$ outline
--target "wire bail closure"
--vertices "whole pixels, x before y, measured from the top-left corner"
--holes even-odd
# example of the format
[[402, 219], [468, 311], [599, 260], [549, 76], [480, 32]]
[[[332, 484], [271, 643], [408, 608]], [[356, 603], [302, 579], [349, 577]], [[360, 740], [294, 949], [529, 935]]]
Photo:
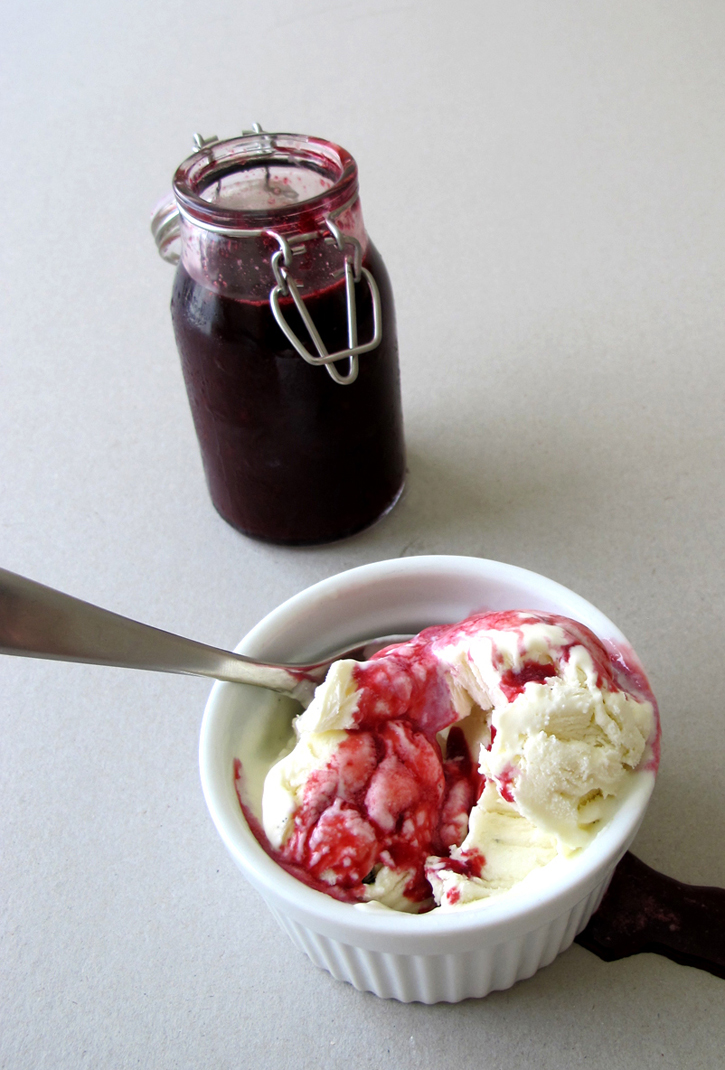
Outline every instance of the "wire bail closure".
[[[294, 249], [316, 235], [300, 235], [293, 245], [276, 231], [268, 230], [264, 233], [276, 239], [280, 247], [271, 256], [271, 264], [276, 282], [270, 293], [270, 304], [276, 322], [297, 353], [310, 365], [324, 365], [333, 380], [342, 385], [350, 385], [357, 379], [359, 371], [358, 356], [374, 349], [380, 344], [382, 337], [381, 307], [378, 287], [371, 273], [362, 266], [362, 250], [358, 240], [343, 233], [332, 217], [327, 217], [326, 224], [337, 246], [344, 255], [344, 262], [348, 331], [348, 347], [330, 355], [301, 296], [297, 284], [290, 274]], [[373, 337], [366, 343], [358, 344], [355, 284], [364, 278], [368, 285], [373, 305]], [[280, 306], [280, 297], [290, 296], [317, 351], [317, 356], [311, 354], [287, 321]], [[344, 375], [335, 367], [336, 361], [348, 359], [348, 369]]]
[[[348, 347], [332, 354], [328, 352], [291, 274], [294, 253], [301, 250], [306, 242], [323, 237], [325, 231], [318, 230], [295, 236], [292, 243], [276, 231], [219, 227], [190, 218], [172, 194], [162, 199], [153, 210], [151, 228], [160, 256], [169, 263], [176, 264], [180, 261], [181, 220], [186, 217], [192, 224], [219, 235], [234, 238], [257, 238], [267, 235], [278, 241], [279, 248], [272, 254], [271, 261], [275, 284], [270, 293], [270, 304], [276, 322], [299, 356], [312, 365], [324, 365], [333, 380], [342, 385], [354, 384], [359, 372], [358, 356], [379, 347], [382, 337], [382, 321], [380, 296], [376, 282], [369, 270], [362, 266], [362, 247], [357, 239], [342, 232], [335, 219], [357, 199], [357, 194], [324, 221], [331, 236], [324, 236], [326, 242], [334, 242], [343, 255], [344, 263], [348, 332]], [[373, 337], [367, 342], [359, 344], [358, 336], [355, 284], [364, 279], [367, 283], [372, 300], [373, 316]], [[280, 298], [290, 296], [317, 351], [317, 356], [311, 354], [286, 320], [280, 305]], [[259, 155], [264, 157], [273, 151], [275, 135], [266, 133], [258, 123], [254, 123], [252, 130], [244, 130], [242, 135], [257, 134], [261, 139]], [[194, 136], [194, 151], [212, 153], [219, 140], [216, 134], [206, 138], [197, 132]], [[339, 372], [335, 363], [347, 359], [349, 364], [346, 374]]]

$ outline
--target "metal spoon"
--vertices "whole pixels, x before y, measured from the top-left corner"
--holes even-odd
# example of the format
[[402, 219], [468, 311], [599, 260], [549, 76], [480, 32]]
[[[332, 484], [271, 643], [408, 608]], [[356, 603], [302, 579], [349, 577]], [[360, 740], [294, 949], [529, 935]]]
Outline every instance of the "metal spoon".
[[206, 645], [129, 619], [0, 568], [0, 653], [21, 656], [196, 675], [257, 686], [288, 694], [305, 705], [309, 703], [316, 685], [323, 680], [331, 663], [342, 658], [364, 660], [391, 643], [408, 639], [409, 635], [392, 635], [369, 640], [310, 664], [296, 665], [260, 662], [242, 655]]

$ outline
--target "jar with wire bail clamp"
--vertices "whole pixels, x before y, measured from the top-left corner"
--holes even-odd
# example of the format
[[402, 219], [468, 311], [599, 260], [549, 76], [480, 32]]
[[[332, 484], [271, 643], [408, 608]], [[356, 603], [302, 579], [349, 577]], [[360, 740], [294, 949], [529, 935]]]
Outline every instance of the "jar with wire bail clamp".
[[388, 274], [363, 225], [356, 163], [349, 153], [328, 141], [300, 135], [266, 133], [258, 129], [229, 140], [196, 138], [197, 152], [179, 167], [173, 179], [173, 198], [158, 207], [151, 225], [162, 257], [178, 264], [171, 306], [173, 325], [211, 500], [224, 519], [246, 535], [278, 543], [307, 544], [330, 542], [362, 530], [393, 507], [403, 488], [405, 465], [394, 305]]

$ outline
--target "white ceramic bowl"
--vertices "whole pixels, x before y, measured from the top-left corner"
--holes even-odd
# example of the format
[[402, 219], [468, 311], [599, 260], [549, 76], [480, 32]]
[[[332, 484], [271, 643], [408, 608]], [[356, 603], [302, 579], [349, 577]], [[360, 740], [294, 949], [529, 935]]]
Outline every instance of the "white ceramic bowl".
[[[272, 763], [289, 723], [289, 702], [261, 689], [217, 682], [208, 700], [201, 729], [200, 767], [203, 790], [214, 823], [236, 864], [261, 894], [281, 926], [314, 963], [357, 988], [403, 1001], [453, 1002], [505, 988], [535, 973], [568, 947], [599, 904], [614, 869], [640, 826], [655, 781], [652, 770], [638, 773], [612, 819], [579, 855], [549, 863], [530, 884], [463, 910], [413, 915], [346, 904], [308, 887], [279, 867], [263, 850], [244, 819], [234, 787], [234, 760], [251, 756]], [[331, 577], [294, 596], [262, 620], [239, 644], [238, 651], [261, 659], [303, 662], [366, 638], [393, 633], [414, 633], [433, 623], [452, 623], [481, 610], [534, 609], [555, 612], [580, 620], [602, 639], [628, 649], [625, 638], [610, 620], [584, 599], [549, 579], [520, 568], [488, 560], [448, 556], [425, 556], [378, 562]], [[247, 762], [245, 785], [255, 808], [261, 794], [260, 764]]]

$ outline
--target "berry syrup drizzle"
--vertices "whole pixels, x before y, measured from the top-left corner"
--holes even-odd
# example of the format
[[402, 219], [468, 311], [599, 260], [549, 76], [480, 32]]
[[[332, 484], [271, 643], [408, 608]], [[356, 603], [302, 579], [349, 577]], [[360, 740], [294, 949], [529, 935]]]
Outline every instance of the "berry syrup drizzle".
[[[430, 627], [409, 641], [384, 649], [352, 670], [358, 697], [352, 728], [326, 765], [313, 771], [306, 782], [290, 833], [280, 850], [274, 850], [243, 799], [242, 764], [235, 760], [235, 779], [239, 800], [251, 829], [269, 855], [298, 880], [346, 902], [367, 901], [367, 888], [382, 865], [406, 878], [402, 894], [422, 911], [432, 908], [432, 890], [423, 870], [430, 856], [440, 859], [432, 865], [479, 878], [486, 862], [478, 850], [451, 860], [450, 849], [460, 846], [468, 832], [468, 818], [485, 785], [454, 710], [438, 650], [461, 639], [499, 631], [518, 632], [522, 666], [517, 671], [507, 666], [493, 639], [493, 662], [501, 676], [500, 689], [509, 703], [531, 682], [541, 684], [558, 675], [557, 665], [525, 659], [524, 625], [541, 624], [562, 628], [565, 641], [556, 648], [557, 664], [566, 665], [573, 647], [584, 646], [592, 656], [599, 688], [628, 690], [655, 703], [645, 677], [631, 651], [626, 659], [618, 649], [607, 650], [587, 627], [562, 616], [535, 612], [511, 611], [475, 615], [456, 625]], [[495, 781], [502, 798], [513, 803], [516, 770], [512, 767]], [[437, 734], [449, 728], [443, 755]], [[492, 725], [489, 750], [496, 736]]]

